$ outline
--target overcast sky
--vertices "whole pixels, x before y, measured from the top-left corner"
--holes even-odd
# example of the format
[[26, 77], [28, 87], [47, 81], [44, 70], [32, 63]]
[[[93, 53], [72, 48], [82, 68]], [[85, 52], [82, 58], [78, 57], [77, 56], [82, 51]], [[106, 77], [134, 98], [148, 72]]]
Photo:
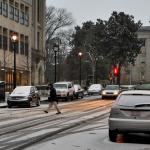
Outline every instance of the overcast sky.
[[126, 13], [127, 14], [132, 15], [135, 17], [135, 21], [142, 20], [140, 21], [144, 24], [142, 25], [150, 25], [149, 21], [150, 19], [150, 0], [47, 0], [47, 6], [54, 6], [57, 8], [66, 8], [68, 12], [71, 12], [75, 20], [75, 24], [81, 25], [82, 23], [90, 20], [94, 22], [95, 22], [97, 18], [99, 18], [103, 20], [108, 20], [108, 19], [111, 15], [111, 14], [114, 10], [119, 12], [121, 11]]

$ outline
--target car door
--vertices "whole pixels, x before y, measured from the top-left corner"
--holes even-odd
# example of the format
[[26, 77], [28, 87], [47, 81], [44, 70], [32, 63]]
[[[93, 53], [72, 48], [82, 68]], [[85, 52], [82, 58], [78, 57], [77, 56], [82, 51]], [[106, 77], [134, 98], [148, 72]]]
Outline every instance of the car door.
[[34, 87], [31, 87], [30, 94], [31, 92], [32, 101], [36, 101], [37, 99], [37, 97]]

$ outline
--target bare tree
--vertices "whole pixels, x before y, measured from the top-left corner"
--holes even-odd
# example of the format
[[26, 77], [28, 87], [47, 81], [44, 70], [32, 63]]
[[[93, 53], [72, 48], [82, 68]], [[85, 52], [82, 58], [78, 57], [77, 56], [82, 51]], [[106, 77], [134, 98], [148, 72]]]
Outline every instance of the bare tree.
[[72, 14], [67, 12], [66, 9], [58, 9], [54, 7], [52, 7], [51, 6], [47, 8], [46, 17], [46, 43], [48, 42], [49, 44], [49, 42], [55, 35], [55, 34], [58, 30], [59, 29], [69, 26], [73, 23], [73, 21]]
[[[61, 39], [61, 45], [65, 45], [65, 47], [67, 47], [66, 45], [68, 45], [67, 38], [69, 38], [68, 35], [71, 36], [66, 31], [64, 32], [63, 30], [64, 28], [73, 24], [73, 19], [72, 14], [67, 12], [66, 9], [58, 9], [54, 7], [51, 6], [47, 8], [46, 19], [46, 61], [45, 59], [46, 68], [45, 72], [46, 76], [46, 80], [49, 80], [50, 69], [52, 65], [54, 60], [54, 56], [53, 45], [56, 41], [56, 39]], [[60, 46], [60, 55], [64, 55], [66, 48], [61, 48]]]

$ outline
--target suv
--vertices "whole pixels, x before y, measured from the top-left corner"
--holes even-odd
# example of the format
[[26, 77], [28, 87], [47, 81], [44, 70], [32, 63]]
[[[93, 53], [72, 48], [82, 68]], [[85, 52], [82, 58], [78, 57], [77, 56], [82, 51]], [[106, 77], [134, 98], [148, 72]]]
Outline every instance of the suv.
[[54, 83], [54, 88], [56, 89], [56, 93], [58, 98], [68, 100], [70, 98], [73, 100], [75, 92], [75, 90], [72, 82], [58, 82]]

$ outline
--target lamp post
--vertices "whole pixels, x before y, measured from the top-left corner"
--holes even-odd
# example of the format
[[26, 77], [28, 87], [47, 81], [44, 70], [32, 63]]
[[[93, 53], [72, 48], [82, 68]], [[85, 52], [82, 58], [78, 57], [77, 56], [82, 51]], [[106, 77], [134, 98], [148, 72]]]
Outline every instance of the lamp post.
[[13, 44], [14, 58], [14, 65], [13, 78], [13, 89], [17, 88], [16, 87], [16, 43], [18, 38], [16, 33], [13, 33], [11, 36], [11, 40]]
[[95, 73], [96, 83], [97, 85], [97, 68], [98, 58], [95, 59], [96, 63], [95, 61], [96, 64], [95, 65]]
[[79, 52], [78, 54], [80, 61], [80, 66], [79, 69], [80, 67], [79, 74], [79, 83], [81, 86], [81, 62], [82, 52]]
[[55, 73], [54, 82], [58, 81], [57, 80], [57, 56], [58, 46], [55, 42], [53, 46], [54, 53], [55, 67]]

